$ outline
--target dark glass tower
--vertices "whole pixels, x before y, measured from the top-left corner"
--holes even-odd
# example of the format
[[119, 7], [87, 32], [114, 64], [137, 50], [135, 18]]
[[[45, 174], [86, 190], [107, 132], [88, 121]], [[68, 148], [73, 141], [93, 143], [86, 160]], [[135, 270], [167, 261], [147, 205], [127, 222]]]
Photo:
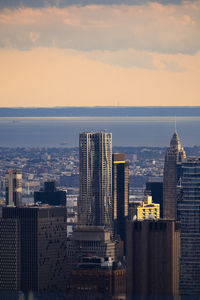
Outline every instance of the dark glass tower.
[[177, 133], [176, 130], [170, 142], [170, 146], [167, 150], [165, 156], [164, 170], [163, 185], [163, 214], [164, 218], [171, 219], [176, 219], [177, 217], [177, 184], [179, 179], [179, 175], [178, 172], [179, 166], [186, 157], [184, 149], [181, 147], [181, 143]]
[[200, 295], [200, 158], [188, 158], [182, 165], [182, 176], [180, 184], [181, 194], [179, 198], [180, 202], [178, 205], [178, 216], [181, 222], [181, 248], [180, 271], [180, 295]]
[[34, 192], [34, 203], [39, 202], [43, 204], [46, 204], [58, 206], [59, 205], [66, 206], [66, 192], [64, 191], [58, 190], [56, 187], [55, 182], [45, 182], [44, 185], [44, 190], [39, 190], [41, 191]]
[[128, 208], [129, 186], [129, 167], [128, 163], [125, 162], [125, 154], [118, 153], [114, 153], [112, 157], [113, 157], [112, 161], [113, 165], [112, 176], [113, 188], [113, 217], [115, 229], [115, 234], [116, 234], [120, 235], [121, 239], [125, 242], [125, 231], [126, 219], [128, 215]]
[[92, 226], [104, 226], [110, 230], [113, 231], [112, 210], [112, 133], [100, 132], [98, 133], [81, 133], [79, 137], [79, 163], [80, 185], [80, 193], [78, 201], [78, 223], [81, 225]]
[[151, 177], [147, 183], [146, 181], [146, 193], [151, 195], [152, 197], [152, 202], [160, 204], [160, 218], [163, 218], [163, 182], [162, 178], [155, 178], [155, 180], [152, 176], [152, 179]]
[[[19, 245], [20, 253], [17, 264], [19, 265], [20, 283], [20, 290], [25, 291], [50, 291], [65, 290], [66, 282], [66, 264], [67, 266], [66, 257], [66, 207], [4, 207], [2, 211], [2, 220], [6, 221], [12, 225], [13, 221], [19, 221]], [[13, 260], [12, 255], [18, 255], [13, 247], [13, 253], [10, 257], [10, 261]], [[8, 235], [13, 236], [12, 232], [8, 233]]]

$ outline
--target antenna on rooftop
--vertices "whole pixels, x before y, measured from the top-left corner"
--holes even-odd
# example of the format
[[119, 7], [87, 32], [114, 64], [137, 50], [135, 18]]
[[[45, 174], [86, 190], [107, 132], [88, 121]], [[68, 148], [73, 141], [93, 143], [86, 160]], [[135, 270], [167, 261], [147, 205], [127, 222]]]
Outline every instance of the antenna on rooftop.
[[176, 114], [174, 117], [174, 130], [176, 133]]

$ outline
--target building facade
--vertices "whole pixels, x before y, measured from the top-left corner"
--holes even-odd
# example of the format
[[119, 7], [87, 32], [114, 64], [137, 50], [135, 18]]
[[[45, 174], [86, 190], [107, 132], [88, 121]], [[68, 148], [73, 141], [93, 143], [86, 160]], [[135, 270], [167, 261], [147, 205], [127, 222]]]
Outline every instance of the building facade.
[[15, 219], [2, 219], [1, 217], [0, 222], [0, 291], [16, 291], [20, 290], [20, 281], [21, 283], [20, 276], [20, 232], [19, 221]]
[[[66, 268], [67, 264], [66, 255], [66, 207], [4, 207], [2, 211], [2, 217], [4, 222], [13, 222], [17, 220], [19, 223], [20, 238], [19, 239], [20, 254], [19, 258], [20, 290], [27, 292], [28, 291], [42, 292], [49, 291], [60, 291], [65, 290], [66, 284]], [[13, 249], [13, 255], [18, 255], [14, 248]], [[12, 256], [10, 256], [10, 260], [12, 260]]]
[[160, 217], [160, 204], [152, 202], [152, 196], [148, 195], [145, 195], [143, 201], [135, 203], [131, 203], [130, 210], [132, 219], [142, 220], [151, 219], [159, 219]]
[[178, 295], [179, 291], [179, 269], [180, 247], [180, 222], [173, 220], [159, 220], [157, 221], [149, 220], [143, 221], [131, 221], [127, 222], [127, 288], [128, 296], [163, 296], [165, 297]]
[[112, 134], [105, 132], [100, 132], [96, 133], [81, 133], [79, 137], [79, 165], [80, 187], [80, 193], [78, 201], [78, 222], [80, 225], [91, 226], [104, 226], [112, 231], [113, 230], [112, 211], [113, 211], [112, 204]]
[[163, 185], [163, 217], [169, 219], [176, 219], [177, 217], [177, 184], [179, 180], [180, 175], [179, 172], [179, 165], [183, 162], [186, 157], [186, 155], [179, 138], [177, 133], [176, 130], [170, 142], [170, 146], [167, 150], [165, 156], [164, 170]]
[[113, 210], [113, 218], [115, 230], [114, 229], [115, 235], [118, 234], [125, 243], [126, 230], [125, 228], [126, 224], [126, 220], [128, 216], [128, 212], [129, 190], [129, 167], [128, 163], [125, 162], [125, 154], [118, 153], [114, 153], [112, 157], [113, 157], [112, 161], [113, 165], [112, 170], [112, 176]]
[[51, 183], [50, 181], [44, 183], [44, 189], [39, 191], [34, 192], [34, 201], [35, 203], [39, 202], [39, 203], [52, 205], [57, 206], [61, 205], [62, 206], [66, 206], [66, 192], [64, 191], [58, 190], [56, 187], [55, 182], [52, 181]]
[[152, 202], [160, 204], [160, 218], [163, 218], [163, 178], [153, 178], [153, 177], [149, 179], [147, 183], [146, 181], [146, 193], [152, 196]]
[[181, 222], [181, 248], [180, 271], [180, 295], [200, 295], [200, 158], [188, 158], [182, 165], [182, 169], [181, 184], [180, 188], [181, 196], [179, 197], [180, 201], [178, 205], [178, 216]]
[[21, 205], [22, 193], [22, 173], [18, 171], [14, 170], [8, 170], [6, 174], [6, 179], [5, 183], [6, 191], [6, 205], [9, 206], [19, 206]]

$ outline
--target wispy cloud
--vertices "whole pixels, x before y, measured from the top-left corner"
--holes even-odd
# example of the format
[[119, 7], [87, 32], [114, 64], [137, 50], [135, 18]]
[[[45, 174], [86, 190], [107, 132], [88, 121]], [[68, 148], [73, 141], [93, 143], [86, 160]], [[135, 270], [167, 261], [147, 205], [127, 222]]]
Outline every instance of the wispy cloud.
[[200, 49], [200, 1], [194, 2], [185, 2], [179, 5], [169, 4], [167, 6], [156, 2], [149, 2], [145, 4], [135, 5], [130, 6], [126, 5], [103, 5], [71, 6], [63, 8], [53, 7], [47, 6], [43, 8], [36, 8], [24, 7], [16, 9], [0, 9], [0, 47], [12, 47], [20, 49], [30, 49], [34, 47], [53, 47], [75, 49], [80, 51], [105, 50], [113, 50], [128, 49], [145, 50], [166, 53], [194, 53]]

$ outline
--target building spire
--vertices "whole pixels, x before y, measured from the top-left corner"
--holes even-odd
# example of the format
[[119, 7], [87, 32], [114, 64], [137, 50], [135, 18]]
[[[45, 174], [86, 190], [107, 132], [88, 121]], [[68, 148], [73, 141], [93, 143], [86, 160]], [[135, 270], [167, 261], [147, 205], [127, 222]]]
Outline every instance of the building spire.
[[174, 132], [177, 133], [176, 126], [176, 114], [174, 117]]

